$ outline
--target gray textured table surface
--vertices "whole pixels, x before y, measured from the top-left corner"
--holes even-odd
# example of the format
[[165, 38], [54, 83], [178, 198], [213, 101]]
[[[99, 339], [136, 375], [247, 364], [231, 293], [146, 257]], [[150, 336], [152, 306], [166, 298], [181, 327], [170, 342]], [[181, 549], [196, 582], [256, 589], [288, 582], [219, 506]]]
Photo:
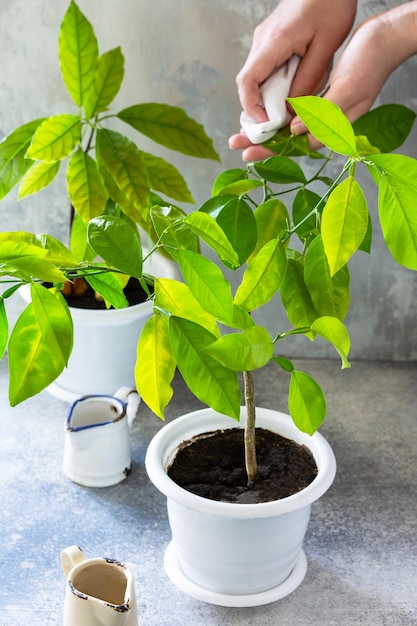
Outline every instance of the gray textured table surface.
[[[132, 432], [133, 471], [127, 480], [118, 486], [102, 489], [83, 488], [69, 481], [62, 473], [63, 425], [68, 405], [45, 392], [12, 410], [8, 405], [6, 363], [0, 362], [0, 487], [1, 507], [0, 626], [49, 626], [61, 624], [65, 582], [59, 563], [60, 550], [73, 543], [80, 545], [88, 557], [107, 556], [125, 561], [134, 573], [141, 626], [273, 626], [285, 624], [293, 626], [417, 625], [417, 492], [416, 488], [417, 448], [417, 364], [356, 362], [350, 371], [340, 371], [337, 361], [297, 361], [297, 366], [315, 376], [327, 393], [328, 417], [321, 430], [332, 445], [338, 461], [338, 474], [330, 491], [314, 507], [305, 546], [308, 563], [307, 577], [293, 594], [273, 604], [256, 608], [238, 609], [219, 607], [188, 598], [171, 583], [163, 570], [163, 555], [170, 538], [164, 497], [149, 483], [143, 464], [148, 441], [162, 424], [142, 405]], [[257, 405], [286, 411], [284, 392], [287, 382], [275, 367], [266, 367], [257, 378]], [[170, 410], [170, 417], [199, 407], [177, 380], [177, 394]]]

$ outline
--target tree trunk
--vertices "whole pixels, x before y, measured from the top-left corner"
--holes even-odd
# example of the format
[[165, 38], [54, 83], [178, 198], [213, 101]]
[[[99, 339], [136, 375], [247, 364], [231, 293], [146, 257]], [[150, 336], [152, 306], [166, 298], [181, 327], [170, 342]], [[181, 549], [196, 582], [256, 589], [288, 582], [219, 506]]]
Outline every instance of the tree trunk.
[[253, 373], [248, 371], [243, 373], [245, 402], [246, 408], [246, 423], [244, 437], [245, 459], [245, 463], [248, 479], [248, 487], [251, 488], [256, 480], [258, 470], [257, 469], [255, 432], [256, 414], [255, 405], [254, 386]]

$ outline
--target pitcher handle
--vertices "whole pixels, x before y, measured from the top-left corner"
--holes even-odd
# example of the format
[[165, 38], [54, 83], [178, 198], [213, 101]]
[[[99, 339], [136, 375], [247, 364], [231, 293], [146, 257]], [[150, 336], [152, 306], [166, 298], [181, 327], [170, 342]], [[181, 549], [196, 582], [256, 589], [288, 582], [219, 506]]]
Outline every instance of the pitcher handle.
[[77, 545], [73, 545], [68, 547], [61, 552], [61, 564], [63, 572], [66, 578], [73, 567], [79, 563], [83, 562], [86, 558], [81, 548]]
[[139, 395], [136, 390], [130, 387], [125, 386], [118, 389], [114, 395], [117, 398], [121, 400], [126, 403], [126, 411], [127, 419], [129, 427], [131, 427], [137, 415], [141, 399]]

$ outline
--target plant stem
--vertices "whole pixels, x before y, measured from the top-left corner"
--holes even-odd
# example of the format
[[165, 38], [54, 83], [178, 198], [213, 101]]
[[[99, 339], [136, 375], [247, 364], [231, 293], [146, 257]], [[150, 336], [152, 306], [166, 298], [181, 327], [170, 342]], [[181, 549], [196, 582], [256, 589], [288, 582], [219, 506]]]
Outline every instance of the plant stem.
[[256, 442], [255, 435], [256, 415], [253, 373], [248, 371], [243, 372], [245, 402], [246, 408], [246, 422], [244, 436], [245, 464], [248, 478], [248, 488], [252, 488], [257, 477]]

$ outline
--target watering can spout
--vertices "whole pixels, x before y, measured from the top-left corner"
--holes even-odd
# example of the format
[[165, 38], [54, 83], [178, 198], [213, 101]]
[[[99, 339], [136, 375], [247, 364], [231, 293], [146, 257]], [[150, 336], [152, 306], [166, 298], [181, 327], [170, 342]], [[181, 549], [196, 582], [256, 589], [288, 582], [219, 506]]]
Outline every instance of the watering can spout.
[[126, 403], [126, 413], [129, 426], [131, 426], [137, 415], [141, 399], [135, 388], [124, 386], [118, 389], [115, 393], [114, 396], [119, 399]]

